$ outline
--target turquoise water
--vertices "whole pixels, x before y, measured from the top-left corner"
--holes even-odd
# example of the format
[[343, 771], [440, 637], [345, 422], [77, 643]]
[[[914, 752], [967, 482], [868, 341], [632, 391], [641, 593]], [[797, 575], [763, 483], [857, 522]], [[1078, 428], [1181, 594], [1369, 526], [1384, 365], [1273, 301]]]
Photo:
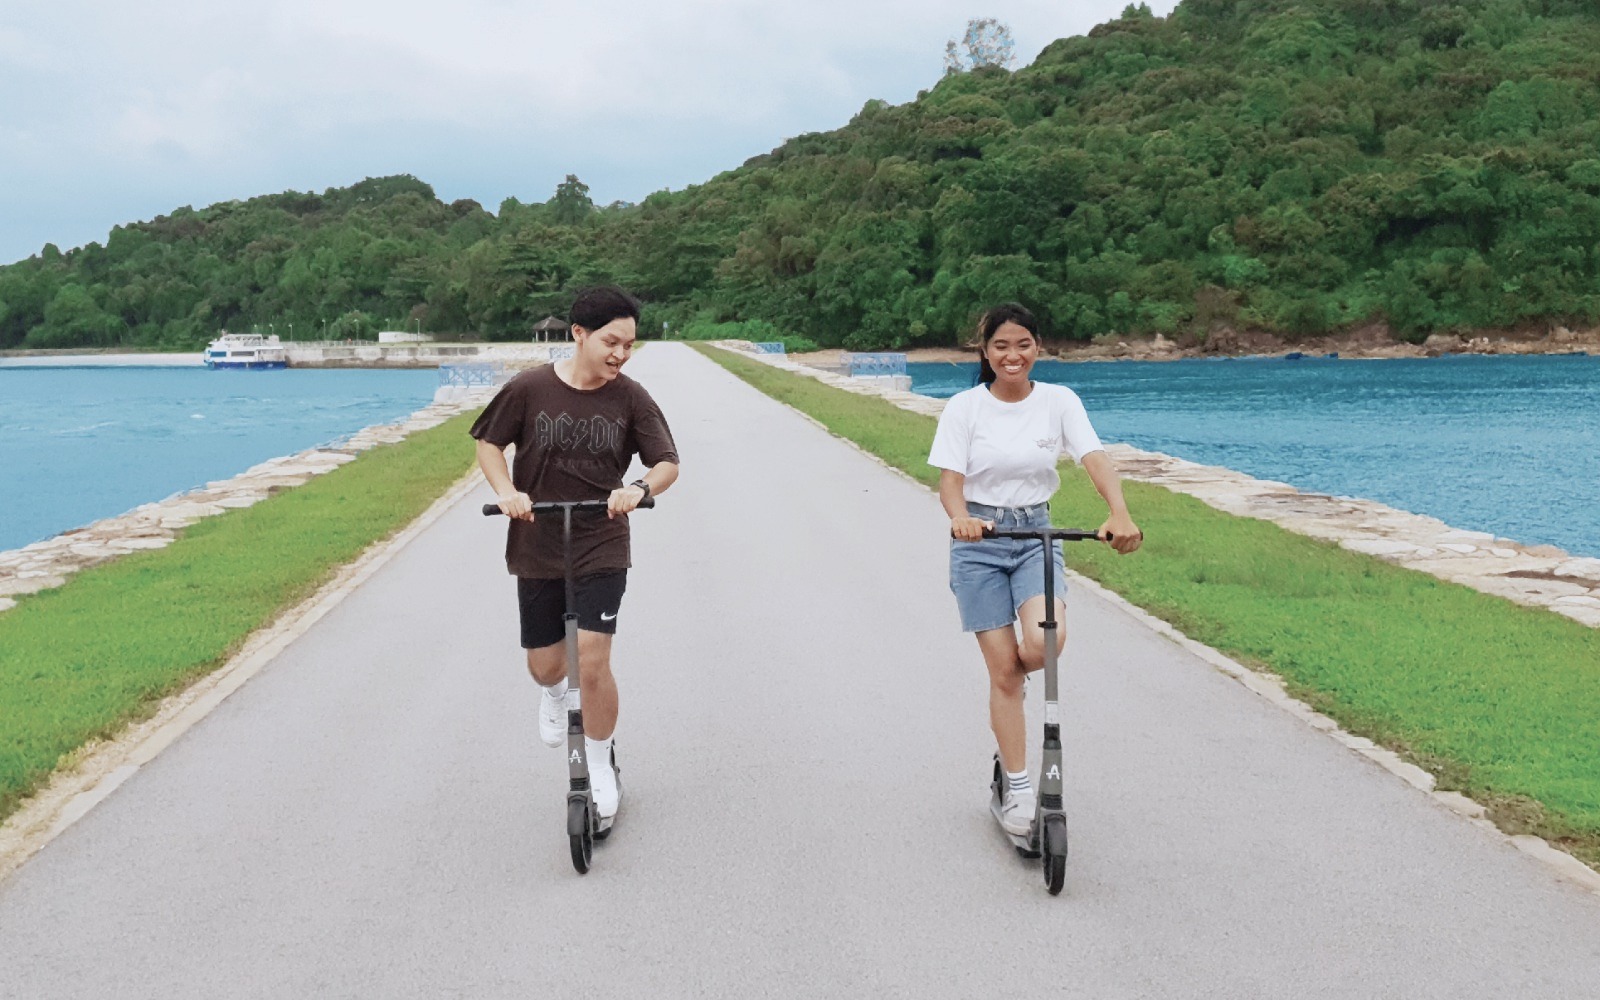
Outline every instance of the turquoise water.
[[[1363, 497], [1530, 544], [1549, 543], [1575, 553], [1600, 557], [1600, 356], [1451, 356], [1442, 358], [1389, 360], [1257, 359], [1090, 363], [1039, 362], [1034, 378], [1069, 385], [1080, 394], [1102, 438], [1292, 484], [1302, 490]], [[944, 398], [972, 385], [976, 365], [909, 364], [915, 392]]]
[[396, 421], [430, 402], [438, 377], [432, 370], [364, 370], [210, 371], [198, 368], [0, 368], [0, 550], [11, 549], [237, 473], [261, 461], [334, 441], [369, 425]]

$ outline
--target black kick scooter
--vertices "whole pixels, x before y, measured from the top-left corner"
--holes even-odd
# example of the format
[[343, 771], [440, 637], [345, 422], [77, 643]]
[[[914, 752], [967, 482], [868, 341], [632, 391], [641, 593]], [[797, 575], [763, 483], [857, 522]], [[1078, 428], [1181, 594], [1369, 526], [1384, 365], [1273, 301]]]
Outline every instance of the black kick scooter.
[[[1045, 549], [1045, 619], [1041, 623], [1044, 645], [1045, 717], [1040, 789], [1036, 814], [1026, 834], [1018, 835], [1002, 830], [1025, 859], [1043, 857], [1043, 870], [1047, 891], [1054, 896], [1063, 889], [1068, 848], [1067, 824], [1063, 801], [1062, 755], [1058, 693], [1058, 663], [1060, 644], [1054, 612], [1054, 549], [1056, 541], [1077, 541], [1100, 540], [1096, 532], [1076, 529], [1045, 528], [985, 529], [984, 538], [1038, 539]], [[994, 757], [991, 809], [996, 821], [1000, 821], [1006, 778], [998, 752]]]
[[[602, 820], [595, 809], [591, 790], [581, 707], [568, 709], [568, 736], [569, 790], [567, 794], [567, 828], [573, 865], [579, 874], [585, 874], [590, 867], [594, 842], [609, 837], [616, 816]], [[571, 551], [571, 522], [573, 511], [602, 512], [608, 508], [608, 500], [538, 502], [531, 504], [535, 514], [561, 510], [563, 519], [562, 536], [565, 592], [563, 622], [569, 691], [579, 691], [580, 677], [575, 589]], [[503, 513], [497, 504], [484, 504], [481, 509], [484, 516], [495, 516]], [[614, 746], [609, 764], [618, 772], [617, 780], [619, 797], [621, 792], [620, 770], [616, 768]], [[636, 509], [654, 507], [654, 497], [646, 497]]]

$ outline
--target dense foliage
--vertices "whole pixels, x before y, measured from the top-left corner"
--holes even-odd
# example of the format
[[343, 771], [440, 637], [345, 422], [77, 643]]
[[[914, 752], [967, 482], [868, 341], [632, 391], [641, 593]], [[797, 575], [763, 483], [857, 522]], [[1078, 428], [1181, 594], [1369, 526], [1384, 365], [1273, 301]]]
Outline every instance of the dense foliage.
[[839, 131], [804, 136], [694, 188], [601, 209], [572, 176], [546, 204], [504, 203], [493, 216], [472, 201], [446, 205], [412, 177], [380, 179], [319, 195], [290, 193], [215, 206], [116, 229], [105, 245], [44, 254], [0, 270], [0, 347], [118, 343], [192, 345], [224, 327], [360, 334], [377, 322], [493, 337], [520, 336], [580, 283], [618, 279], [651, 301], [646, 329], [771, 331], [859, 348], [953, 343], [983, 304], [1012, 297], [1034, 304], [1054, 332], [1074, 338], [1143, 330], [1198, 337], [1223, 324], [1305, 334], [1380, 319], [1408, 337], [1441, 328], [1600, 321], [1600, 17], [1582, 0], [1186, 0], [1164, 20], [1140, 4], [1083, 37], [1060, 40], [1016, 73], [992, 66], [948, 75], [917, 100], [897, 107], [874, 100]]

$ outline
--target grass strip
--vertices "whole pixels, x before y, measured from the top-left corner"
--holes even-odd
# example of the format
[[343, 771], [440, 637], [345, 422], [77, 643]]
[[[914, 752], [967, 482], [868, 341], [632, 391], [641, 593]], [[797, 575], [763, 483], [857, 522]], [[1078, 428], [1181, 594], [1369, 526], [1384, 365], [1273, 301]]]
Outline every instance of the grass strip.
[[90, 740], [113, 737], [126, 723], [149, 716], [161, 699], [223, 664], [251, 633], [308, 596], [373, 543], [390, 536], [415, 519], [472, 465], [474, 448], [466, 432], [475, 414], [464, 414], [395, 444], [375, 447], [342, 466], [251, 506], [201, 520], [164, 549], [134, 553], [71, 577], [64, 586], [24, 598], [0, 619], [0, 820], [41, 785], [62, 758]]
[[[1491, 817], [1508, 833], [1538, 833], [1593, 865], [1600, 855], [1600, 632], [1542, 609], [1530, 608], [1287, 531], [1269, 522], [1224, 514], [1185, 494], [1130, 481], [1124, 485], [1131, 509], [1148, 538], [1139, 555], [1122, 558], [1100, 546], [1068, 546], [1070, 565], [1199, 640], [1241, 661], [1283, 676], [1293, 694], [1339, 721], [1344, 728], [1398, 751], [1437, 776], [1440, 789], [1459, 790], [1489, 807]], [[936, 487], [937, 472], [925, 463], [937, 421], [877, 399], [848, 392], [707, 346], [700, 351], [759, 390], [801, 411], [920, 481]], [[1085, 475], [1069, 464], [1052, 503], [1052, 518], [1059, 526], [1097, 527], [1105, 517], [1105, 507]]]

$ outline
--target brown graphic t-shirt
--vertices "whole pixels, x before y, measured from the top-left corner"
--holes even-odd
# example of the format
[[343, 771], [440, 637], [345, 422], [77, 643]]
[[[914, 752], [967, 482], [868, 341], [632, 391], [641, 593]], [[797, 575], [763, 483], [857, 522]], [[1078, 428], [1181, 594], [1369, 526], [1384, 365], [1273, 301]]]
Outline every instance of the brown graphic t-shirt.
[[[602, 500], [620, 486], [635, 453], [647, 467], [664, 461], [678, 463], [675, 445], [659, 407], [643, 387], [624, 374], [593, 390], [578, 390], [560, 380], [552, 363], [522, 373], [507, 382], [468, 432], [475, 438], [500, 447], [516, 444], [512, 478], [515, 487], [535, 501]], [[628, 568], [630, 564], [628, 517], [607, 518], [603, 512], [579, 511], [572, 515], [572, 551], [576, 578]], [[535, 522], [511, 521], [506, 552], [508, 572], [521, 578], [558, 579], [563, 577], [561, 512], [537, 513]]]

